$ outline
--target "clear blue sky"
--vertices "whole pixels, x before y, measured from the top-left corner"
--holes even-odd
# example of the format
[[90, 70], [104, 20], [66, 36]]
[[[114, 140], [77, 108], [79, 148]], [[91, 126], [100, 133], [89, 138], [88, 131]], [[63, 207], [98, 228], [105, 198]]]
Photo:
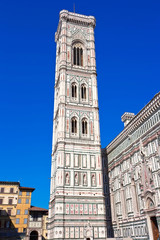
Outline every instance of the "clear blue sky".
[[121, 115], [126, 111], [138, 113], [147, 103], [160, 89], [160, 1], [127, 0], [93, 1], [76, 0], [72, 1], [38, 0], [1, 0], [0, 3], [0, 154], [1, 168], [0, 180], [9, 181], [20, 181], [22, 186], [33, 187], [37, 188], [33, 194], [32, 204], [41, 207], [48, 208], [49, 196], [52, 132], [55, 56], [55, 51], [54, 34], [57, 28], [59, 17], [59, 11], [63, 9], [72, 11], [74, 1], [77, 14], [95, 15], [97, 23], [95, 31], [99, 100], [101, 137], [102, 147], [105, 147], [123, 128], [123, 123], [121, 123]]

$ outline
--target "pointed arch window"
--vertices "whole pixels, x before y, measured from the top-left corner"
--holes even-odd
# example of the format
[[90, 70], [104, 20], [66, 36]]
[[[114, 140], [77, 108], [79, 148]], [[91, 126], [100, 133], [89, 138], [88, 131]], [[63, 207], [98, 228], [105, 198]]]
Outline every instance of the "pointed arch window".
[[82, 133], [83, 135], [87, 135], [88, 133], [88, 127], [87, 124], [88, 126], [87, 119], [82, 119]]
[[71, 120], [71, 131], [73, 134], [77, 134], [77, 120], [74, 116]]
[[148, 198], [147, 201], [148, 205], [147, 203], [148, 207], [148, 209], [149, 209], [154, 207], [154, 203], [152, 199], [150, 198]]
[[72, 97], [72, 98], [76, 99], [77, 97], [77, 87], [76, 83], [73, 83], [71, 87]]
[[81, 98], [82, 100], [86, 100], [87, 96], [86, 95], [86, 88], [85, 84], [82, 84], [81, 87]]
[[83, 49], [80, 43], [78, 43], [74, 45], [73, 48], [73, 65], [82, 66], [83, 66]]

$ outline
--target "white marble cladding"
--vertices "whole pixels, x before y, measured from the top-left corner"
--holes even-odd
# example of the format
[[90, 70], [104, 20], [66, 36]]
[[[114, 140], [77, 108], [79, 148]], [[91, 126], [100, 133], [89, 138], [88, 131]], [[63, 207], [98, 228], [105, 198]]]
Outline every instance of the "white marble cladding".
[[[76, 226], [78, 227], [76, 227], [66, 226], [64, 230], [62, 227], [55, 227], [53, 231], [53, 238], [57, 238], [55, 239], [61, 238], [72, 239], [76, 239], [83, 238], [85, 230], [85, 228], [83, 227]], [[105, 238], [105, 235], [106, 231], [104, 227], [93, 227], [92, 230], [93, 232], [93, 236], [95, 239], [100, 238]]]
[[125, 238], [133, 236], [137, 236], [132, 238], [133, 239], [148, 239], [149, 235], [148, 237], [148, 231], [147, 224], [146, 220], [141, 220], [143, 221], [135, 220], [137, 221], [130, 223], [132, 222], [125, 223], [122, 228], [122, 226], [119, 227], [121, 228], [114, 228], [115, 238]]
[[93, 233], [96, 239], [105, 239], [106, 235], [105, 226], [106, 226], [103, 187], [103, 183], [101, 157], [98, 102], [95, 52], [94, 33], [95, 21], [94, 17], [89, 17], [65, 11], [61, 11], [60, 16], [59, 25], [55, 37], [57, 46], [56, 55], [55, 90], [54, 101], [53, 139], [52, 152], [52, 156], [51, 177], [48, 234], [48, 239], [69, 238], [85, 239], [88, 238], [93, 239]]
[[40, 222], [34, 221], [36, 222], [32, 221], [34, 222], [29, 222], [29, 228], [41, 228], [42, 226], [42, 222]]
[[[102, 174], [101, 170], [102, 166], [101, 159], [101, 155], [97, 153], [94, 154], [94, 152], [90, 153], [85, 152], [88, 149], [84, 149], [84, 154], [81, 154], [81, 152], [74, 153], [72, 152], [68, 152], [66, 149], [66, 154], [60, 151], [58, 151], [56, 157], [53, 161], [52, 166], [52, 172], [54, 177], [53, 177], [51, 181], [52, 187], [52, 192], [53, 196], [58, 186], [74, 187], [78, 188], [87, 187], [93, 187], [97, 189], [98, 188], [102, 188]], [[56, 171], [55, 173], [55, 169], [57, 169]]]
[[116, 146], [118, 147], [116, 147], [111, 150], [110, 151], [110, 147], [111, 146], [107, 147], [107, 152], [109, 152], [108, 157], [108, 161], [109, 163], [116, 157], [124, 150], [132, 145], [134, 142], [142, 137], [150, 130], [156, 125], [159, 124], [160, 120], [160, 110], [154, 114], [147, 120], [143, 123], [133, 132], [129, 134], [125, 140], [121, 143]]
[[106, 149], [109, 156], [109, 162], [115, 157], [124, 149], [128, 147], [137, 139], [138, 139], [142, 138], [144, 134], [148, 131], [153, 128], [153, 126], [160, 122], [160, 109], [159, 111], [160, 106], [160, 92], [154, 96], [154, 97], [135, 117], [118, 136], [108, 145]]
[[[147, 240], [148, 236], [152, 240], [153, 232], [152, 228], [151, 215], [158, 219], [160, 216], [159, 212], [160, 200], [160, 117], [159, 102], [160, 92], [142, 109], [126, 127], [128, 134], [124, 130], [111, 142], [107, 148], [109, 180], [112, 220], [115, 237], [128, 237], [130, 236], [134, 239], [142, 238]], [[141, 118], [141, 122], [135, 122], [135, 119], [138, 119]], [[144, 117], [147, 112], [147, 118]]]
[[56, 214], [61, 214], [65, 213], [67, 215], [100, 215], [104, 215], [104, 208], [105, 208], [104, 204], [101, 204], [93, 203], [93, 199], [89, 204], [86, 200], [86, 203], [82, 202], [79, 198], [79, 201], [81, 201], [81, 203], [77, 202], [77, 203], [72, 202], [71, 204], [68, 200], [68, 204], [66, 201], [65, 205], [61, 203], [56, 203], [54, 207], [54, 210], [53, 215]]

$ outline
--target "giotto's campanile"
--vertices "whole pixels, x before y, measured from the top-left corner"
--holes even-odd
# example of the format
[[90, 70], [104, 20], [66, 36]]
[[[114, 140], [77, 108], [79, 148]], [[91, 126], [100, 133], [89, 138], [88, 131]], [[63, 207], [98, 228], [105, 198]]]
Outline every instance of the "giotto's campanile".
[[96, 71], [95, 46], [94, 34], [95, 20], [94, 16], [87, 16], [74, 13], [63, 10], [60, 14], [59, 22], [57, 31], [55, 35], [55, 40], [57, 45], [56, 52], [56, 63], [55, 82], [54, 105], [53, 134], [52, 156], [51, 177], [49, 212], [49, 239], [84, 239], [89, 240], [96, 239], [98, 240], [106, 238], [105, 203], [104, 205], [103, 183], [99, 123], [99, 118]]

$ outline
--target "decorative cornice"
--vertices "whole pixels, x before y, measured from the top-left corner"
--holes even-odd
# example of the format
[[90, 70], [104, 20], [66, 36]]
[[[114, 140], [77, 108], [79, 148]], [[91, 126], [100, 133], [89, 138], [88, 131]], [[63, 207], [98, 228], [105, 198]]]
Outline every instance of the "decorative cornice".
[[94, 17], [92, 16], [88, 16], [75, 13], [67, 11], [68, 10], [64, 10], [60, 11], [60, 20], [67, 21], [67, 22], [71, 22], [84, 25], [91, 26], [95, 27], [96, 21]]
[[158, 92], [148, 104], [143, 108], [142, 109], [127, 125], [123, 131], [119, 134], [118, 135], [106, 148], [107, 154], [108, 154], [114, 149], [122, 142], [124, 141], [126, 137], [127, 137], [135, 130], [147, 119], [157, 110], [160, 108], [160, 92]]
[[80, 25], [86, 26], [90, 26], [94, 28], [96, 24], [96, 20], [95, 20], [94, 16], [88, 16], [75, 13], [67, 11], [68, 10], [62, 10], [61, 12], [60, 10], [59, 18], [59, 22], [58, 26], [57, 31], [55, 34], [55, 41], [57, 41], [57, 39], [58, 39], [61, 28], [62, 22], [68, 22]]

